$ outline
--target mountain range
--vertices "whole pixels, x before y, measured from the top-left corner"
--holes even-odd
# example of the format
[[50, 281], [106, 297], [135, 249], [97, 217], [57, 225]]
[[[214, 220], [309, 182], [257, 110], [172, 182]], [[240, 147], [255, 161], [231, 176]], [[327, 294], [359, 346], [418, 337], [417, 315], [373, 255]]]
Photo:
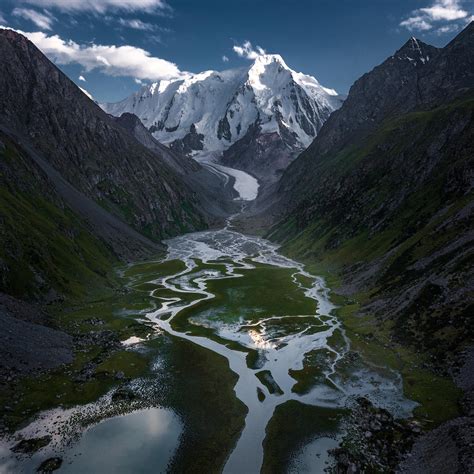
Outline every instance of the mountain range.
[[[458, 418], [434, 428], [433, 434], [420, 436], [417, 456], [397, 459], [407, 472], [420, 472], [415, 461], [420, 458], [436, 473], [447, 452], [458, 461], [458, 472], [471, 472], [474, 387], [472, 378], [474, 329], [474, 25], [470, 24], [444, 48], [436, 48], [412, 37], [392, 55], [354, 83], [346, 99], [319, 84], [315, 78], [291, 70], [279, 55], [260, 55], [249, 67], [220, 72], [210, 71], [142, 87], [137, 93], [117, 104], [95, 104], [23, 35], [0, 28], [0, 292], [17, 299], [44, 303], [71, 300], [113, 285], [113, 267], [164, 252], [163, 240], [179, 234], [222, 226], [228, 217], [240, 211], [233, 225], [249, 228], [282, 245], [281, 251], [305, 264], [314, 274], [326, 276], [355, 354], [364, 354], [376, 364], [394, 363], [403, 378], [405, 390], [431, 404], [430, 390], [443, 390], [434, 383], [452, 376], [464, 391]], [[360, 449], [355, 453], [345, 446], [336, 452], [339, 472], [378, 472], [394, 465], [380, 442], [364, 428]], [[224, 179], [212, 166], [213, 162], [256, 175], [265, 190], [249, 208], [237, 201], [231, 174]], [[418, 362], [434, 376], [419, 381]], [[388, 348], [399, 356], [395, 362], [386, 360]], [[431, 411], [443, 412], [444, 406], [430, 406]], [[388, 440], [398, 437], [391, 431]]]
[[120, 102], [113, 104], [102, 104], [103, 109], [112, 115], [119, 116], [125, 112], [132, 113], [138, 117], [158, 141], [189, 156], [219, 159], [228, 166], [253, 173], [262, 181], [274, 181], [296, 156], [311, 143], [329, 115], [341, 105], [342, 99], [334, 90], [323, 87], [314, 77], [293, 71], [286, 64], [281, 56], [276, 54], [265, 54], [257, 57], [249, 67], [222, 71], [207, 71], [178, 80], [162, 81], [143, 86], [138, 92]]

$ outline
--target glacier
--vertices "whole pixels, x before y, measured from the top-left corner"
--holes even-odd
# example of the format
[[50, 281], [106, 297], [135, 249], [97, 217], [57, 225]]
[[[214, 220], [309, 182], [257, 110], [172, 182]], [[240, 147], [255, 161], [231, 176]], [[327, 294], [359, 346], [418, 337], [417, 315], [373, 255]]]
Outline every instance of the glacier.
[[313, 140], [328, 116], [342, 104], [342, 99], [335, 90], [324, 87], [314, 77], [291, 70], [279, 54], [264, 54], [259, 56], [247, 67], [220, 71], [206, 71], [175, 80], [164, 80], [143, 86], [134, 94], [117, 103], [100, 104], [107, 113], [118, 116], [125, 112], [134, 113], [160, 142], [172, 147], [185, 140], [181, 151], [189, 154], [224, 151], [245, 135], [251, 126], [259, 125], [261, 134], [278, 134], [290, 150], [304, 150]]

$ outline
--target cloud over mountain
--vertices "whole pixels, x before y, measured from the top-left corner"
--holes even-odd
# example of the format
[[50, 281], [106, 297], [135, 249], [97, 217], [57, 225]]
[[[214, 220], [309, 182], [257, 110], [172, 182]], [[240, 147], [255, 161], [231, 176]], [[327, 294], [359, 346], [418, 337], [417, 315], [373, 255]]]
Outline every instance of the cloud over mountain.
[[250, 41], [246, 40], [242, 45], [233, 45], [233, 51], [240, 57], [252, 60], [256, 59], [257, 57], [266, 53], [262, 47], [258, 46], [254, 47]]
[[86, 45], [77, 43], [71, 40], [64, 40], [58, 35], [48, 35], [42, 32], [28, 32], [18, 31], [29, 39], [44, 53], [59, 65], [74, 64], [80, 64], [87, 72], [97, 70], [111, 76], [128, 76], [140, 79], [156, 80], [167, 79], [176, 79], [185, 75], [174, 63], [157, 57], [153, 57], [149, 52], [141, 48], [129, 45], [104, 45], [92, 43]]
[[458, 30], [460, 26], [458, 22], [462, 21], [465, 23], [469, 16], [469, 12], [462, 7], [461, 0], [435, 0], [430, 6], [413, 10], [407, 18], [400, 22], [400, 26], [407, 28], [410, 31], [427, 31], [435, 29], [438, 34], [448, 33]]
[[112, 10], [137, 11], [144, 11], [148, 12], [160, 10], [169, 9], [169, 7], [164, 0], [78, 0], [20, 0], [20, 3], [32, 5], [45, 8], [55, 8], [62, 11], [66, 11], [70, 12], [74, 11], [81, 12], [79, 11], [102, 13]]

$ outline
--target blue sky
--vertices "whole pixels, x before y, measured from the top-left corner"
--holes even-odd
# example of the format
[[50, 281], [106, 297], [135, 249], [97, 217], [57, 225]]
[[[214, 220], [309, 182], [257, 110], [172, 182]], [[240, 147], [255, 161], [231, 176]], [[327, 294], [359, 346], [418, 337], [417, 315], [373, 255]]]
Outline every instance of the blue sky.
[[[22, 31], [79, 85], [89, 91], [97, 101], [117, 101], [137, 90], [140, 82], [147, 83], [155, 80], [178, 77], [184, 73], [249, 65], [249, 57], [263, 49], [267, 52], [281, 54], [289, 66], [298, 71], [313, 75], [324, 85], [345, 94], [356, 79], [382, 61], [397, 49], [412, 35], [437, 46], [443, 46], [465, 26], [474, 13], [474, 0], [187, 0], [0, 0], [0, 24]], [[241, 48], [247, 40], [253, 47]]]

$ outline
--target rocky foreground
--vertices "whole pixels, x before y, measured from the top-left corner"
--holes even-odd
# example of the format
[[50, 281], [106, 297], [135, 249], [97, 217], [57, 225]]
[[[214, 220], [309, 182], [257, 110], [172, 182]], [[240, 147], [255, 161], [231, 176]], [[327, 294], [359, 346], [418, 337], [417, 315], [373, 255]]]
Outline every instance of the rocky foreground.
[[461, 416], [443, 423], [434, 429], [424, 432], [429, 427], [415, 420], [397, 420], [385, 410], [377, 408], [367, 399], [359, 397], [346, 425], [347, 432], [340, 446], [331, 452], [336, 464], [330, 471], [339, 474], [362, 472], [395, 472], [408, 474], [427, 473], [447, 474], [456, 473], [474, 472], [474, 350], [470, 349], [461, 354], [461, 366], [455, 375], [456, 382], [465, 391], [461, 403]]

